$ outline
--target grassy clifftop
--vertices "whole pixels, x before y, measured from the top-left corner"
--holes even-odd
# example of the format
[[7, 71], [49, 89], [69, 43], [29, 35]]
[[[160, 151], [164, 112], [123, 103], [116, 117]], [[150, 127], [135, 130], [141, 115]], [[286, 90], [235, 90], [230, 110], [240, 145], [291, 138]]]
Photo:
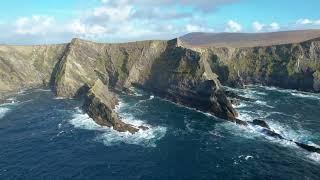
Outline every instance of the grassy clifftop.
[[320, 92], [320, 39], [312, 39], [304, 42], [280, 45], [267, 46], [247, 48], [217, 48], [213, 47], [209, 48], [201, 48], [202, 51], [210, 56], [210, 61], [213, 71], [217, 73], [221, 82], [226, 85], [235, 86], [245, 84], [259, 84], [277, 86], [284, 88], [295, 89], [306, 91], [311, 91]]
[[63, 55], [66, 45], [62, 44], [63, 45], [54, 45], [32, 46], [0, 46], [0, 95], [6, 92], [17, 91], [24, 88], [36, 87], [44, 85], [48, 85], [51, 78], [51, 75], [55, 65], [61, 57]]

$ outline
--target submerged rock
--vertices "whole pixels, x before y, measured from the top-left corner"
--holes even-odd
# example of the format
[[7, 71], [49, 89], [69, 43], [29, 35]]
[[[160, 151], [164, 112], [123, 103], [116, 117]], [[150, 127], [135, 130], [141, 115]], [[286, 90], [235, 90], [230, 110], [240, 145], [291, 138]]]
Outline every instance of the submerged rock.
[[116, 130], [120, 132], [125, 132], [127, 131], [133, 134], [139, 131], [140, 130], [132, 125], [128, 124], [127, 124], [121, 121], [120, 118], [114, 110], [116, 105], [118, 104], [118, 101], [116, 95], [110, 91], [109, 91], [107, 86], [99, 79], [93, 85], [85, 96], [85, 101], [83, 107], [83, 108], [88, 115], [95, 120], [96, 123], [102, 126], [112, 127]]
[[270, 127], [264, 120], [260, 119], [256, 119], [252, 121], [251, 124], [262, 127], [268, 129], [270, 129]]
[[320, 148], [310, 145], [308, 145], [303, 143], [295, 142], [296, 145], [302, 148], [311, 152], [315, 152], [320, 154]]
[[230, 99], [229, 99], [232, 105], [237, 106], [239, 106], [241, 103], [242, 102], [238, 99], [232, 99], [234, 98]]
[[245, 101], [252, 102], [255, 100], [245, 97], [241, 96], [234, 92], [229, 90], [226, 90], [225, 92], [227, 97], [231, 99], [237, 100], [240, 101]]
[[256, 126], [263, 127], [262, 131], [260, 132], [268, 136], [279, 139], [284, 140], [295, 143], [295, 144], [301, 148], [306, 150], [310, 152], [320, 153], [320, 148], [312, 145], [309, 145], [305, 143], [298, 142], [294, 140], [285, 138], [285, 137], [271, 129], [269, 125], [263, 120], [259, 119], [256, 119], [251, 122], [248, 123], [255, 125]]

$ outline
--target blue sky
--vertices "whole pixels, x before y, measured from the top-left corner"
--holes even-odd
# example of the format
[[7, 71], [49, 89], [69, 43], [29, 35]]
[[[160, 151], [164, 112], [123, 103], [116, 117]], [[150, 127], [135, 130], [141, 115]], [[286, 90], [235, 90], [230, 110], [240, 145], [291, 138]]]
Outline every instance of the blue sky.
[[32, 0], [12, 0], [1, 2], [0, 11], [0, 44], [29, 44], [56, 43], [67, 42], [75, 37], [104, 42], [120, 42], [150, 39], [170, 39], [191, 32], [201, 31], [210, 32], [263, 32], [300, 29], [320, 28], [320, 15], [317, 10], [320, 5], [319, 0], [241, 0], [159, 0], [155, 1], [151, 0], [56, 0], [52, 1]]

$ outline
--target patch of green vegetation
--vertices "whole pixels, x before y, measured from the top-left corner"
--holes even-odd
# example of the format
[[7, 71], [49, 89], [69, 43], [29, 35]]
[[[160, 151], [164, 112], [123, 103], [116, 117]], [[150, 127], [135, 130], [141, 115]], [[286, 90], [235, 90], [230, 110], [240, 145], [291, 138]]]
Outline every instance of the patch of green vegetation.
[[318, 69], [317, 71], [313, 73], [313, 77], [318, 80], [320, 80], [320, 71]]

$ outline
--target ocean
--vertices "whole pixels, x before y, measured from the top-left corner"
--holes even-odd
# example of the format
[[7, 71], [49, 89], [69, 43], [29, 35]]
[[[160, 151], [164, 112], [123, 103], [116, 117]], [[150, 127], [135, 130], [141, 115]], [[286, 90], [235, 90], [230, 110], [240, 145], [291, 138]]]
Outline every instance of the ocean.
[[[243, 127], [217, 118], [208, 114], [164, 100], [137, 89], [134, 95], [120, 94], [120, 102], [116, 110], [125, 122], [136, 125], [144, 125], [150, 128], [132, 135], [128, 133], [119, 133], [109, 128], [101, 127], [80, 110], [81, 102], [73, 99], [66, 99], [56, 98], [49, 90], [38, 89], [22, 92], [10, 98], [11, 103], [0, 105], [0, 179], [111, 179], [120, 180], [124, 179], [167, 180], [192, 179], [196, 180], [207, 179], [320, 179], [320, 154], [307, 152], [290, 142], [265, 136], [253, 127]], [[264, 118], [272, 129], [286, 138], [312, 145], [320, 145], [320, 95], [292, 90], [286, 90], [273, 87], [250, 86], [245, 89], [230, 89], [253, 100], [249, 102], [243, 102], [236, 108], [240, 115], [240, 119], [249, 121], [258, 118]]]

